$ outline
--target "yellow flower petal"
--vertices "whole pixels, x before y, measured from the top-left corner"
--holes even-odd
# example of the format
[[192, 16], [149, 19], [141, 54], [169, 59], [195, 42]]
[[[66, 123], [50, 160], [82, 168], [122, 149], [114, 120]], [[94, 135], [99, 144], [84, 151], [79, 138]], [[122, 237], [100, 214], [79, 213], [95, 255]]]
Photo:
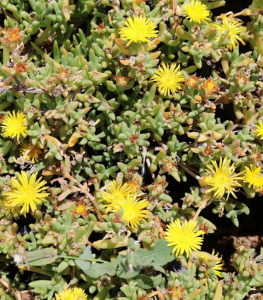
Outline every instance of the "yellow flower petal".
[[261, 167], [257, 167], [253, 165], [250, 165], [250, 169], [247, 167], [245, 167], [246, 171], [245, 172], [245, 177], [244, 182], [248, 183], [248, 186], [250, 189], [251, 185], [253, 189], [258, 190], [258, 189], [261, 190], [263, 189], [263, 175], [261, 172]]
[[168, 229], [165, 233], [166, 237], [164, 238], [169, 242], [168, 246], [174, 246], [172, 253], [176, 252], [175, 253], [176, 258], [177, 257], [185, 253], [189, 257], [192, 251], [196, 251], [201, 249], [201, 246], [203, 241], [203, 237], [199, 237], [205, 233], [196, 227], [197, 223], [194, 220], [186, 221], [182, 224], [178, 218], [177, 220], [172, 222], [168, 225]]
[[125, 199], [131, 191], [129, 186], [125, 183], [122, 185], [118, 185], [116, 181], [114, 180], [108, 184], [106, 188], [106, 192], [102, 191], [100, 193], [102, 197], [102, 200], [106, 201], [108, 203], [105, 207], [107, 212], [111, 211], [115, 211], [119, 206], [121, 203], [125, 201]]
[[236, 192], [235, 188], [241, 186], [241, 184], [237, 181], [243, 179], [243, 177], [238, 176], [244, 172], [242, 172], [238, 174], [234, 174], [235, 168], [233, 163], [231, 167], [230, 164], [231, 161], [226, 158], [222, 161], [222, 159], [220, 156], [219, 168], [217, 165], [216, 161], [212, 161], [212, 162], [214, 169], [210, 166], [207, 167], [206, 171], [208, 172], [208, 176], [204, 176], [204, 183], [210, 186], [211, 187], [207, 192], [213, 191], [214, 193], [214, 197], [217, 198], [222, 198], [226, 192], [227, 194], [227, 198], [228, 200], [229, 194], [232, 194], [235, 199], [236, 197], [234, 193], [235, 192]]
[[239, 34], [247, 29], [242, 25], [240, 21], [229, 18], [225, 15], [223, 13], [221, 17], [222, 19], [222, 23], [220, 24], [215, 23], [211, 24], [212, 26], [216, 27], [218, 31], [221, 35], [217, 37], [216, 38], [217, 41], [221, 38], [222, 34], [226, 33], [226, 37], [233, 43], [227, 47], [231, 50], [234, 50], [236, 46], [238, 46], [240, 41], [244, 46], [245, 44], [245, 43], [242, 38], [240, 38]]
[[183, 85], [182, 83], [185, 81], [182, 71], [180, 71], [180, 66], [175, 63], [173, 63], [170, 67], [164, 63], [162, 63], [158, 70], [155, 71], [155, 75], [150, 80], [156, 82], [156, 84], [159, 90], [160, 94], [164, 95], [164, 96], [173, 94], [181, 89]]
[[3, 137], [8, 137], [20, 139], [20, 136], [26, 137], [28, 131], [26, 125], [25, 127], [25, 123], [27, 119], [25, 115], [21, 112], [17, 112], [17, 115], [14, 110], [12, 115], [10, 111], [5, 117], [3, 122], [1, 126], [2, 128], [3, 133]]
[[145, 209], [149, 204], [150, 203], [146, 200], [136, 200], [136, 195], [131, 195], [129, 194], [126, 198], [124, 202], [121, 203], [117, 206], [116, 207], [114, 211], [116, 212], [121, 209], [123, 209], [123, 219], [127, 221], [129, 226], [133, 228], [136, 228], [141, 224], [139, 223], [145, 221], [150, 213], [150, 211], [146, 209]]
[[29, 180], [26, 172], [22, 171], [22, 174], [18, 174], [18, 180], [13, 178], [11, 182], [12, 186], [12, 190], [3, 195], [6, 202], [7, 207], [11, 207], [13, 208], [17, 207], [21, 208], [20, 214], [26, 215], [31, 209], [33, 211], [37, 209], [36, 205], [42, 202], [49, 194], [42, 191], [47, 189], [49, 187], [44, 186], [46, 183], [46, 181], [41, 181], [42, 177], [37, 180], [36, 181], [37, 173], [32, 174]]
[[209, 11], [206, 5], [201, 3], [200, 1], [191, 1], [191, 3], [186, 5], [184, 8], [184, 11], [187, 16], [187, 18], [189, 18], [191, 22], [194, 21], [200, 23], [205, 22], [206, 24], [209, 19]]
[[74, 288], [65, 290], [60, 293], [55, 295], [56, 299], [57, 300], [87, 300], [87, 295], [84, 291], [83, 289], [74, 287], [76, 288]]
[[124, 22], [126, 26], [122, 26], [120, 29], [120, 35], [123, 40], [126, 41], [128, 40], [127, 46], [129, 46], [132, 42], [136, 43], [141, 42], [146, 42], [150, 45], [150, 38], [157, 37], [158, 32], [156, 29], [155, 31], [156, 27], [151, 19], [147, 19], [141, 16], [140, 17], [136, 16], [133, 18], [129, 17], [126, 22]]
[[261, 141], [263, 138], [263, 123], [260, 121], [259, 121], [257, 126], [256, 124], [256, 128], [258, 129], [254, 130], [254, 132], [256, 135], [256, 136], [260, 138]]

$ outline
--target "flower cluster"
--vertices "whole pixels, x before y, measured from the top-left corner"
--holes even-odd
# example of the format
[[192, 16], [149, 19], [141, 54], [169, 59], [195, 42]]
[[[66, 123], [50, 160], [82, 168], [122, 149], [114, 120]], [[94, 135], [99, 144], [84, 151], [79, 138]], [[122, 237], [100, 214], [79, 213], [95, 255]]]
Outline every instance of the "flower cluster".
[[150, 213], [151, 212], [145, 208], [150, 204], [147, 200], [138, 200], [136, 196], [133, 192], [131, 186], [126, 183], [122, 184], [114, 180], [108, 184], [106, 188], [106, 192], [100, 192], [103, 199], [107, 204], [103, 205], [105, 206], [107, 212], [112, 212], [116, 213], [120, 210], [123, 210], [123, 219], [128, 222], [128, 225], [132, 228], [137, 228], [140, 224], [141, 221], [145, 221]]
[[250, 204], [259, 205], [263, 194], [263, 43], [262, 0], [251, 0], [250, 6], [239, 11], [233, 1], [211, 0], [150, 1], [140, 0], [37, 1], [3, 0], [0, 4], [2, 23], [0, 33], [0, 254], [1, 300], [25, 299], [60, 300], [107, 300], [194, 299], [198, 300], [260, 298], [254, 291], [263, 287], [262, 252], [254, 259], [253, 250], [234, 237], [234, 245], [225, 250], [220, 238], [227, 217], [233, 226], [239, 226], [240, 214], [249, 214]]

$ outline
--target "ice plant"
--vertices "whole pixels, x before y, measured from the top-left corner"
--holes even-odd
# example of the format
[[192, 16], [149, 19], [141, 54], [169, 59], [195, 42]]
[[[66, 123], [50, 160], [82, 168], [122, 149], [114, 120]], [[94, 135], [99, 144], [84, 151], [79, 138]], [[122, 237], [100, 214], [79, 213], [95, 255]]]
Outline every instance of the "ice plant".
[[25, 115], [21, 112], [20, 111], [16, 113], [14, 110], [13, 113], [9, 112], [5, 117], [3, 122], [1, 126], [2, 128], [3, 133], [3, 137], [7, 137], [16, 138], [19, 140], [21, 136], [26, 137], [28, 132], [27, 127], [25, 123], [27, 119]]
[[187, 16], [188, 20], [189, 18], [191, 22], [193, 21], [199, 23], [205, 22], [206, 24], [208, 20], [209, 22], [209, 11], [206, 5], [201, 3], [200, 1], [191, 1], [191, 3], [187, 4], [184, 8], [184, 12]]
[[206, 96], [208, 96], [214, 93], [215, 92], [219, 93], [219, 86], [216, 82], [215, 79], [209, 78], [208, 79], [204, 81], [201, 87], [206, 93]]
[[257, 189], [263, 190], [263, 175], [261, 172], [261, 167], [257, 167], [253, 165], [250, 165], [250, 168], [246, 167], [244, 168], [246, 169], [244, 177], [244, 182], [248, 183], [248, 187], [251, 187], [256, 190]]
[[186, 289], [181, 285], [178, 286], [170, 287], [169, 287], [167, 291], [169, 295], [172, 298], [170, 299], [183, 300], [184, 298], [184, 297]]
[[220, 157], [219, 167], [216, 162], [217, 161], [212, 160], [213, 167], [209, 166], [207, 168], [208, 175], [204, 177], [204, 182], [211, 187], [207, 192], [214, 191], [214, 198], [222, 198], [226, 192], [227, 193], [227, 200], [231, 193], [235, 199], [237, 198], [234, 192], [236, 192], [235, 188], [241, 186], [238, 180], [242, 180], [244, 178], [240, 176], [243, 172], [235, 174], [235, 169], [234, 164], [230, 165], [231, 160], [224, 158], [224, 160]]
[[103, 197], [101, 198], [109, 204], [105, 205], [106, 209], [106, 211], [113, 211], [120, 203], [124, 202], [130, 191], [130, 187], [125, 183], [122, 185], [118, 185], [116, 181], [114, 180], [108, 184], [106, 188], [106, 192], [102, 191], [100, 191], [100, 195]]
[[82, 218], [86, 218], [88, 216], [90, 207], [88, 207], [86, 203], [82, 200], [75, 202], [75, 209], [73, 213], [74, 215], [78, 215], [84, 217]]
[[136, 195], [129, 195], [126, 200], [119, 205], [120, 206], [115, 208], [116, 213], [118, 210], [123, 209], [123, 219], [127, 221], [129, 226], [133, 228], [137, 228], [141, 222], [145, 221], [150, 213], [151, 212], [145, 208], [150, 204], [147, 200], [136, 200]]
[[[219, 254], [220, 253], [214, 254], [214, 250], [213, 249], [212, 255], [217, 256], [218, 258], [219, 259], [215, 262], [215, 266], [211, 268], [214, 272], [216, 276], [222, 278], [222, 268], [223, 266], [222, 261], [222, 257], [219, 257]], [[210, 278], [215, 281], [218, 279], [216, 278], [210, 274], [206, 272], [205, 275], [206, 278]], [[201, 256], [200, 257], [204, 259], [206, 263], [211, 261], [205, 254], [201, 254]]]
[[14, 65], [14, 70], [15, 68], [18, 74], [23, 74], [21, 73], [26, 72], [27, 68], [27, 63], [22, 61]]
[[200, 236], [205, 233], [197, 227], [197, 223], [193, 220], [187, 221], [181, 224], [181, 222], [178, 218], [177, 220], [170, 223], [166, 232], [165, 233], [165, 239], [169, 242], [168, 246], [174, 246], [172, 253], [175, 253], [176, 258], [177, 257], [186, 253], [187, 257], [189, 257], [192, 251], [200, 250], [204, 238]]
[[26, 160], [31, 161], [34, 163], [38, 161], [39, 159], [39, 157], [42, 153], [42, 151], [38, 144], [34, 145], [31, 143], [27, 144], [22, 144], [22, 146], [20, 148], [20, 155], [26, 158]]
[[85, 213], [86, 211], [86, 207], [84, 203], [80, 203], [76, 206], [75, 211], [75, 213], [81, 215]]
[[29, 179], [26, 172], [22, 170], [21, 174], [17, 174], [18, 180], [15, 178], [11, 179], [12, 190], [4, 194], [4, 198], [8, 206], [13, 207], [17, 207], [21, 208], [20, 214], [26, 215], [30, 210], [35, 211], [36, 209], [36, 205], [42, 202], [49, 194], [43, 191], [49, 187], [45, 186], [46, 182], [41, 180], [43, 178], [41, 177], [36, 181], [37, 173], [32, 174]]
[[185, 80], [185, 79], [181, 70], [180, 72], [180, 66], [175, 63], [171, 64], [170, 68], [169, 65], [164, 63], [163, 62], [155, 72], [155, 76], [154, 74], [150, 80], [156, 82], [156, 84], [160, 93], [161, 94], [165, 96], [173, 94], [181, 89]]
[[263, 123], [260, 121], [259, 121], [257, 126], [256, 124], [256, 128], [258, 129], [254, 130], [254, 132], [256, 135], [256, 136], [260, 138], [261, 141], [263, 138]]
[[6, 28], [3, 30], [2, 31], [3, 34], [5, 34], [5, 38], [7, 42], [12, 44], [13, 43], [17, 42], [21, 42], [23, 37], [23, 35], [19, 27], [15, 26], [14, 28]]
[[218, 31], [221, 35], [217, 37], [216, 38], [217, 42], [220, 39], [222, 34], [226, 34], [226, 35], [232, 43], [233, 44], [228, 46], [229, 50], [234, 50], [236, 46], [238, 46], [240, 41], [244, 46], [245, 44], [245, 43], [242, 38], [240, 38], [239, 34], [247, 29], [243, 27], [241, 22], [237, 20], [232, 19], [223, 14], [221, 16], [222, 20], [222, 24], [218, 24], [214, 23], [210, 25], [216, 27]]
[[125, 41], [129, 41], [126, 46], [128, 46], [132, 43], [146, 42], [150, 45], [150, 38], [158, 37], [157, 36], [158, 32], [156, 29], [155, 31], [156, 27], [151, 19], [147, 19], [144, 17], [140, 16], [140, 17], [136, 16], [133, 18], [130, 17], [124, 22], [126, 26], [124, 26], [120, 27], [120, 31], [119, 31], [121, 38]]
[[68, 289], [67, 289], [58, 294], [55, 295], [56, 299], [57, 300], [87, 300], [87, 295], [83, 289], [74, 287], [76, 288]]
[[139, 186], [138, 182], [134, 181], [127, 181], [126, 184], [127, 184], [129, 188], [131, 193], [136, 194], [137, 194], [140, 189], [140, 184]]
[[188, 77], [185, 82], [185, 86], [188, 87], [197, 88], [198, 86], [198, 81], [200, 77], [197, 77], [196, 75], [192, 75]]

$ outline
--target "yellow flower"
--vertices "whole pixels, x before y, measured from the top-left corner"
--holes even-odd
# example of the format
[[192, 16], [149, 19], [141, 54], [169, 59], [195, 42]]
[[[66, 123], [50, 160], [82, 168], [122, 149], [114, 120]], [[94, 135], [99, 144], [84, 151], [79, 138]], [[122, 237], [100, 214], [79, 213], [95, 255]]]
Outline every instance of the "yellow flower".
[[156, 27], [151, 19], [147, 19], [141, 16], [140, 17], [136, 16], [132, 19], [130, 16], [125, 23], [126, 26], [122, 26], [120, 29], [120, 34], [121, 38], [125, 41], [130, 40], [127, 44], [128, 47], [132, 42], [136, 43], [141, 42], [147, 42], [150, 46], [150, 42], [149, 38], [157, 37], [158, 32], [156, 29], [155, 31]]
[[184, 11], [187, 16], [187, 18], [189, 18], [191, 22], [194, 21], [200, 23], [205, 22], [206, 24], [209, 19], [209, 11], [206, 5], [201, 3], [200, 1], [191, 1], [191, 3], [186, 5], [184, 8]]
[[42, 153], [42, 151], [38, 144], [34, 145], [31, 143], [27, 144], [22, 144], [22, 146], [20, 148], [20, 152], [21, 156], [25, 157], [27, 161], [28, 160], [33, 162], [31, 163], [37, 162], [39, 159], [39, 157]]
[[[214, 250], [213, 249], [212, 255], [217, 256], [218, 258], [219, 259], [215, 262], [215, 266], [211, 268], [215, 273], [216, 276], [221, 278], [223, 277], [221, 272], [222, 270], [223, 264], [221, 263], [222, 261], [222, 257], [219, 257], [219, 254], [220, 253], [214, 254]], [[205, 277], [207, 278], [211, 278], [212, 280], [217, 281], [217, 278], [214, 278], [214, 276], [208, 273], [205, 273]], [[201, 258], [205, 259], [206, 264], [207, 263], [211, 261], [205, 254], [201, 254]]]
[[258, 129], [254, 130], [254, 132], [256, 135], [256, 136], [260, 138], [261, 141], [263, 138], [263, 123], [260, 121], [259, 121], [257, 126], [256, 124], [256, 128]]
[[36, 203], [38, 204], [42, 202], [49, 194], [42, 191], [47, 189], [49, 187], [44, 186], [46, 183], [46, 181], [41, 181], [42, 177], [37, 180], [36, 181], [37, 173], [32, 174], [29, 180], [26, 172], [22, 171], [22, 173], [17, 175], [19, 180], [12, 178], [11, 182], [12, 186], [12, 190], [4, 194], [4, 197], [9, 207], [22, 207], [20, 214], [24, 214], [28, 213], [31, 208], [32, 211], [36, 210]]
[[208, 176], [204, 176], [204, 183], [212, 187], [206, 192], [214, 191], [214, 197], [216, 198], [220, 198], [224, 196], [225, 192], [227, 192], [227, 200], [229, 196], [229, 194], [232, 194], [234, 198], [237, 198], [234, 192], [236, 192], [235, 188], [241, 186], [239, 182], [236, 180], [241, 180], [244, 178], [239, 176], [239, 175], [243, 173], [243, 172], [236, 174], [234, 174], [235, 168], [233, 163], [230, 167], [230, 163], [231, 161], [226, 158], [225, 157], [223, 162], [221, 156], [220, 159], [219, 167], [218, 168], [216, 161], [212, 161], [214, 168], [208, 166], [206, 170], [208, 172]]
[[119, 205], [124, 202], [130, 191], [130, 188], [126, 183], [122, 185], [118, 185], [116, 181], [114, 180], [108, 184], [106, 188], [106, 192], [102, 191], [100, 193], [103, 199], [104, 200], [109, 203], [105, 206], [107, 212], [112, 211], [114, 211], [118, 205]]
[[77, 205], [75, 209], [75, 213], [81, 215], [86, 212], [86, 206], [82, 203], [81, 203]]
[[169, 242], [168, 246], [175, 246], [172, 253], [176, 252], [175, 253], [176, 258], [184, 253], [189, 257], [192, 251], [200, 250], [204, 238], [199, 236], [204, 234], [204, 232], [198, 229], [196, 222], [192, 220], [186, 221], [182, 224], [178, 218], [177, 220], [172, 222], [168, 225], [168, 229], [165, 233], [166, 237], [164, 238]]
[[169, 97], [171, 93], [173, 94], [181, 89], [183, 85], [182, 83], [185, 81], [182, 71], [180, 71], [180, 66], [175, 63], [173, 63], [170, 67], [164, 63], [162, 63], [158, 70], [155, 71], [155, 75], [151, 77], [151, 81], [155, 81], [160, 93], [161, 94], [165, 96], [168, 95]]
[[21, 135], [24, 137], [28, 136], [27, 135], [27, 128], [25, 125], [25, 123], [27, 119], [25, 115], [21, 112], [17, 112], [17, 116], [14, 110], [13, 112], [13, 115], [9, 112], [7, 116], [5, 116], [4, 120], [1, 126], [2, 126], [3, 134], [4, 137], [9, 137], [14, 138], [16, 137], [19, 141]]
[[128, 226], [132, 227], [133, 228], [137, 228], [139, 225], [141, 221], [145, 221], [150, 213], [150, 211], [146, 209], [145, 209], [149, 204], [150, 203], [146, 200], [136, 200], [136, 195], [128, 195], [125, 201], [121, 203], [117, 208], [116, 206], [115, 212], [116, 212], [121, 209], [123, 209], [123, 214], [122, 218], [128, 222]]
[[244, 181], [248, 183], [249, 184], [248, 186], [250, 189], [251, 185], [253, 189], [263, 189], [263, 175], [261, 172], [261, 167], [256, 168], [256, 166], [252, 165], [250, 165], [251, 170], [247, 167], [245, 167], [246, 171], [245, 172], [245, 177]]
[[74, 288], [65, 290], [60, 293], [55, 295], [56, 299], [57, 300], [87, 300], [87, 295], [84, 291], [83, 289], [74, 287], [76, 288]]
[[245, 44], [245, 43], [242, 38], [238, 37], [240, 33], [245, 31], [246, 29], [247, 28], [243, 27], [241, 22], [237, 20], [233, 20], [233, 19], [227, 17], [226, 15], [222, 14], [221, 16], [222, 20], [222, 24], [210, 24], [215, 27], [216, 27], [219, 33], [221, 33], [221, 35], [217, 37], [216, 38], [217, 41], [222, 37], [220, 36], [226, 32], [227, 32], [226, 35], [232, 43], [233, 44], [228, 46], [228, 47], [230, 50], [235, 49], [235, 47], [239, 45], [239, 40], [244, 46]]
[[219, 92], [219, 85], [217, 84], [215, 79], [208, 78], [208, 79], [204, 81], [201, 87], [206, 93], [206, 95], [210, 95], [214, 93], [215, 92]]

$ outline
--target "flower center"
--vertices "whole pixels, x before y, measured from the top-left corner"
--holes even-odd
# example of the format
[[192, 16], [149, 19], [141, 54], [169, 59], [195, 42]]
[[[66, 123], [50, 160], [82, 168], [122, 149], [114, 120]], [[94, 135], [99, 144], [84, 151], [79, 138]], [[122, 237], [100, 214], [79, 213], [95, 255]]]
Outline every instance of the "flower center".
[[208, 82], [206, 87], [207, 91], [212, 92], [214, 89], [214, 83], [213, 82], [209, 82], [209, 84]]
[[172, 75], [168, 73], [168, 75], [164, 76], [163, 76], [162, 80], [164, 85], [167, 86], [171, 86], [175, 83], [174, 82]]
[[22, 200], [26, 202], [31, 199], [35, 197], [35, 193], [34, 189], [30, 188], [26, 189], [23, 189], [23, 192], [21, 192], [21, 198], [24, 199]]
[[85, 205], [81, 204], [77, 206], [75, 210], [75, 211], [77, 214], [81, 214], [85, 212], [86, 208]]
[[223, 184], [227, 182], [227, 177], [225, 175], [221, 174], [217, 176], [218, 184]]
[[193, 20], [195, 20], [199, 19], [199, 13], [197, 13], [197, 12], [193, 10], [191, 13], [193, 15], [191, 16]]
[[190, 78], [188, 82], [188, 85], [192, 87], [194, 87], [197, 83], [197, 81], [195, 79], [191, 78]]
[[187, 244], [189, 243], [189, 241], [188, 237], [185, 236], [181, 236], [179, 240], [180, 240], [180, 243]]
[[124, 200], [124, 198], [123, 193], [122, 193], [118, 191], [117, 191], [113, 193], [114, 202], [118, 203], [122, 203]]
[[14, 126], [14, 130], [18, 132], [19, 131], [23, 131], [23, 124], [19, 123], [15, 123]]
[[142, 40], [142, 33], [141, 32], [137, 30], [138, 31], [135, 30], [133, 34], [134, 38], [134, 40]]
[[136, 213], [134, 211], [130, 210], [126, 211], [125, 210], [123, 218], [128, 221], [129, 220], [131, 220], [135, 218], [136, 217]]

